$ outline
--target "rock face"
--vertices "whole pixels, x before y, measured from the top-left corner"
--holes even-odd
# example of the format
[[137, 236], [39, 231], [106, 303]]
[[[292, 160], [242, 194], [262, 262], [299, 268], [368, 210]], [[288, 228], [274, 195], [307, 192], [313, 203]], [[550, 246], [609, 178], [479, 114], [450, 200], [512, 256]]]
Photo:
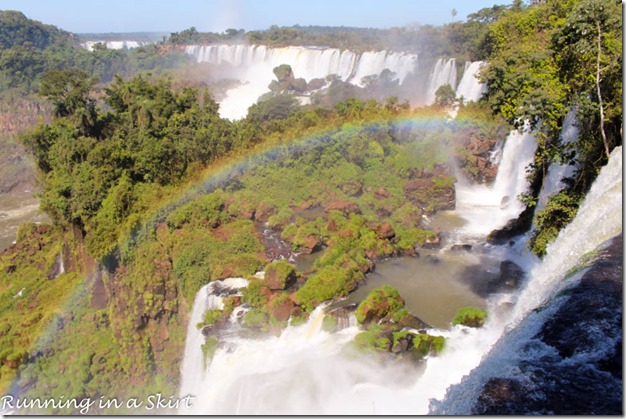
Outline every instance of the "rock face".
[[474, 414], [499, 415], [547, 414], [568, 415], [623, 415], [622, 397], [623, 393], [622, 337], [623, 301], [623, 240], [620, 235], [612, 240], [610, 246], [602, 252], [577, 285], [563, 294], [564, 301], [553, 316], [543, 324], [540, 330], [527, 344], [529, 349], [544, 345], [550, 347], [553, 351], [545, 351], [546, 355], [531, 362], [523, 361], [516, 365], [520, 379], [494, 377], [485, 384], [472, 412]]

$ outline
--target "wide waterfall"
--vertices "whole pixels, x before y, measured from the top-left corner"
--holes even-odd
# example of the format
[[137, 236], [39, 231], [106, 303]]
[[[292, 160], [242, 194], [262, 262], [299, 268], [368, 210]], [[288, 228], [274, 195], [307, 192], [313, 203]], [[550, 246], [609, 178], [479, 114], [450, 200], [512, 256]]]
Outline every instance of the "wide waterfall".
[[105, 45], [107, 49], [128, 49], [137, 48], [141, 46], [148, 45], [149, 42], [130, 40], [122, 40], [120, 41], [87, 41], [80, 44], [82, 48], [86, 49], [89, 51], [93, 51], [94, 45], [101, 43]]
[[[246, 115], [248, 107], [255, 103], [260, 96], [270, 91], [268, 85], [275, 77], [272, 69], [283, 64], [290, 65], [296, 78], [303, 78], [308, 82], [314, 79], [323, 79], [333, 74], [343, 81], [362, 87], [364, 77], [368, 76], [379, 75], [386, 69], [394, 73], [397, 81], [401, 84], [409, 77], [415, 74], [418, 68], [418, 55], [404, 52], [382, 51], [367, 51], [362, 53], [323, 47], [303, 47], [295, 46], [276, 48], [259, 45], [191, 45], [185, 47], [185, 51], [201, 63], [207, 63], [223, 67], [216, 72], [227, 78], [237, 78], [242, 84], [228, 90], [226, 96], [220, 103], [220, 115], [230, 119], [239, 119]], [[476, 77], [483, 61], [466, 62], [461, 80], [457, 88], [457, 78], [456, 61], [452, 58], [438, 58], [427, 79], [422, 81], [418, 89], [426, 92], [423, 104], [430, 105], [434, 102], [436, 89], [448, 83], [465, 102], [478, 100], [486, 88]]]
[[245, 117], [248, 108], [263, 94], [269, 92], [268, 84], [275, 78], [272, 69], [285, 63], [291, 66], [295, 76], [309, 81], [316, 78], [324, 78], [330, 75], [336, 75], [343, 81], [361, 86], [363, 77], [380, 74], [385, 69], [392, 71], [400, 83], [417, 69], [418, 55], [400, 52], [380, 51], [371, 51], [358, 54], [351, 51], [332, 48], [304, 47], [292, 47], [275, 48], [263, 46], [235, 45], [217, 45], [199, 46], [186, 46], [186, 52], [194, 56], [198, 62], [229, 66], [229, 77], [236, 76], [243, 84], [230, 90], [220, 105], [220, 112], [223, 117], [234, 119]]

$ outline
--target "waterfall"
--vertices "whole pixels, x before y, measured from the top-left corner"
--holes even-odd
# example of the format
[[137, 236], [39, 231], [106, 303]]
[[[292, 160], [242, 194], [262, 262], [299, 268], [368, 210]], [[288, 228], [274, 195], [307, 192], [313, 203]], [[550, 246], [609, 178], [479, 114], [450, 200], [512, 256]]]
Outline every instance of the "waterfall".
[[224, 309], [222, 298], [219, 294], [225, 290], [235, 290], [247, 286], [247, 280], [243, 278], [229, 278], [222, 281], [214, 281], [202, 287], [196, 295], [188, 326], [181, 372], [182, 379], [180, 391], [181, 395], [192, 394], [196, 391], [198, 383], [202, 382], [204, 375], [204, 355], [201, 348], [205, 341], [205, 337], [197, 326], [198, 323], [202, 322], [203, 316], [206, 311], [212, 309]]
[[121, 41], [88, 41], [80, 43], [81, 47], [89, 51], [93, 51], [94, 45], [100, 43], [105, 44], [107, 49], [131, 49], [150, 44], [148, 42], [129, 40], [123, 40]]
[[[494, 295], [488, 301], [489, 321], [480, 329], [455, 326], [445, 330], [431, 329], [429, 333], [446, 337], [446, 347], [439, 356], [428, 358], [420, 365], [386, 363], [382, 365], [365, 356], [352, 354], [348, 345], [360, 330], [349, 319], [344, 328], [333, 334], [323, 330], [324, 306], [316, 307], [307, 322], [299, 326], [289, 326], [278, 336], [251, 337], [240, 333], [235, 321], [231, 322], [232, 332], [219, 336], [219, 345], [210, 363], [205, 368], [200, 347], [205, 339], [195, 326], [207, 308], [220, 306], [213, 283], [200, 290], [193, 307], [183, 361], [180, 396], [194, 395], [192, 408], [181, 408], [180, 414], [241, 414], [288, 415], [357, 414], [414, 415], [432, 413], [469, 413], [485, 381], [498, 368], [509, 369], [513, 375], [515, 366], [509, 366], [511, 359], [522, 356], [518, 349], [520, 339], [531, 336], [537, 325], [531, 321], [531, 328], [519, 327], [529, 316], [549, 316], [554, 309], [536, 310], [562, 287], [566, 273], [578, 264], [581, 258], [605, 240], [621, 232], [621, 147], [612, 153], [608, 166], [603, 169], [580, 208], [577, 216], [548, 249], [548, 255], [543, 262], [535, 264], [529, 273], [529, 281], [513, 305], [501, 295]], [[525, 170], [536, 146], [532, 136], [514, 131], [507, 138], [497, 179], [492, 187], [483, 189], [463, 184], [457, 185], [462, 197], [459, 213], [470, 220], [466, 235], [485, 229], [482, 224], [499, 227], [494, 218], [503, 223], [519, 209], [514, 197], [526, 187]], [[483, 200], [491, 210], [478, 211]], [[511, 197], [508, 202], [502, 203], [504, 197]]]
[[456, 88], [456, 81], [457, 77], [456, 66], [456, 62], [454, 58], [449, 59], [439, 58], [430, 74], [426, 96], [425, 104], [430, 105], [434, 103], [436, 95], [435, 95], [438, 88], [444, 85], [449, 84], [453, 90]]
[[[442, 402], [432, 402], [431, 414], [466, 415], [470, 414], [486, 382], [492, 377], [520, 379], [525, 385], [532, 386], [532, 378], [522, 374], [517, 366], [523, 363], [534, 365], [542, 358], [556, 358], [555, 349], [533, 338], [547, 319], [554, 315], [562, 303], [563, 298], [558, 293], [581, 279], [584, 270], [572, 275], [585, 259], [586, 255], [597, 250], [607, 240], [622, 233], [622, 147], [617, 147], [612, 151], [608, 164], [603, 167], [572, 222], [561, 231], [555, 241], [549, 245], [545, 259], [530, 270], [530, 280], [522, 291], [504, 333], [478, 367], [458, 385], [451, 387]], [[588, 348], [578, 361], [584, 364], [586, 357], [594, 358], [594, 350], [604, 351], [605, 341], [596, 341], [593, 347]], [[565, 362], [564, 368], [578, 368], [573, 359]], [[595, 338], [602, 339], [602, 335], [598, 333]], [[580, 319], [584, 322], [592, 319]]]
[[493, 230], [504, 225], [508, 221], [515, 218], [523, 211], [524, 207], [518, 198], [519, 194], [526, 192], [528, 185], [525, 169], [533, 160], [536, 144], [534, 137], [530, 133], [513, 130], [506, 139], [502, 152], [502, 156], [495, 180], [492, 186], [470, 184], [461, 178], [456, 186], [456, 212], [470, 222], [462, 230], [467, 234], [484, 237]]
[[[463, 103], [466, 103], [472, 101], [478, 101], [482, 95], [486, 90], [486, 85], [480, 82], [478, 77], [478, 73], [483, 63], [482, 61], [471, 62], [469, 60], [465, 65], [464, 71], [460, 82], [456, 90], [456, 98]], [[448, 114], [451, 118], [456, 118], [460, 104], [456, 104], [454, 108], [449, 111]]]
[[307, 82], [316, 78], [324, 78], [330, 75], [337, 75], [342, 81], [361, 86], [363, 76], [378, 75], [385, 69], [392, 71], [400, 83], [410, 74], [415, 71], [417, 64], [417, 55], [400, 52], [387, 51], [355, 53], [351, 51], [332, 48], [290, 47], [275, 48], [263, 46], [235, 45], [212, 45], [204, 46], [192, 45], [185, 48], [186, 53], [194, 56], [197, 61], [218, 65], [227, 65], [229, 78], [235, 77], [242, 81], [242, 85], [229, 90], [227, 96], [220, 104], [220, 114], [224, 117], [232, 119], [242, 118], [246, 115], [248, 107], [255, 103], [259, 96], [270, 91], [268, 85], [275, 77], [273, 69], [282, 64], [291, 65], [295, 78], [304, 78]]
[[486, 85], [480, 82], [478, 78], [478, 73], [483, 63], [482, 61], [470, 62], [469, 61], [465, 63], [465, 68], [463, 74], [456, 91], [456, 95], [458, 99], [463, 99], [464, 103], [471, 101], [478, 101], [482, 95], [486, 90]]

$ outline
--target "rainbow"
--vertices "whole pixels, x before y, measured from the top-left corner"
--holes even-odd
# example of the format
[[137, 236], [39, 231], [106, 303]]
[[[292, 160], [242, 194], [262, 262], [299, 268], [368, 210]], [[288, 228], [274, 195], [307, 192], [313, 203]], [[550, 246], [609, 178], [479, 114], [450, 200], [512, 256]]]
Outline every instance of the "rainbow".
[[[484, 127], [492, 123], [469, 117], [459, 117], [452, 119], [440, 114], [424, 113], [414, 110], [399, 115], [395, 118], [381, 117], [357, 123], [345, 123], [330, 127], [314, 127], [298, 138], [287, 141], [261, 144], [242, 152], [223, 159], [207, 167], [176, 196], [150, 212], [143, 223], [135, 229], [119, 246], [131, 249], [145, 240], [155, 231], [158, 224], [164, 221], [168, 214], [185, 204], [205, 194], [210, 193], [234, 180], [248, 171], [267, 163], [277, 161], [295, 152], [303, 152], [324, 144], [330, 140], [333, 134], [341, 132], [351, 133], [389, 129], [397, 131], [415, 129], [434, 130], [467, 126]], [[63, 313], [80, 301], [89, 298], [86, 283], [92, 282], [97, 272], [91, 272], [54, 312]], [[31, 345], [30, 352], [44, 349], [57, 333], [53, 315], [51, 320], [42, 329], [42, 333]], [[17, 392], [16, 379], [8, 392]], [[106, 257], [116, 258], [113, 253]]]

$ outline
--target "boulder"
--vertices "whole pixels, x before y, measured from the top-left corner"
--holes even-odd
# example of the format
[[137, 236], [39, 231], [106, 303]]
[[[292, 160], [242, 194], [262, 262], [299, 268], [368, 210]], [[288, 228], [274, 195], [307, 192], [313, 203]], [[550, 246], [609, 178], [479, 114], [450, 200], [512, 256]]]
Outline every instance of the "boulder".
[[382, 239], [387, 239], [389, 240], [395, 237], [395, 232], [391, 225], [387, 222], [381, 224], [375, 228], [375, 231], [378, 237]]
[[436, 233], [434, 237], [430, 237], [426, 239], [426, 240], [422, 246], [422, 248], [427, 249], [437, 249], [441, 247], [441, 237], [440, 233]]
[[272, 290], [283, 290], [289, 287], [295, 283], [297, 276], [295, 268], [290, 264], [284, 260], [278, 260], [266, 265], [264, 281], [267, 287]]
[[356, 203], [348, 201], [333, 201], [326, 206], [325, 209], [327, 211], [337, 210], [342, 212], [347, 215], [353, 213], [360, 214], [361, 212], [360, 208]]
[[291, 299], [287, 298], [286, 299], [278, 297], [271, 300], [269, 304], [269, 309], [270, 313], [273, 317], [279, 321], [287, 321], [290, 317], [294, 308], [294, 303]]
[[450, 250], [453, 251], [464, 251], [468, 252], [472, 250], [472, 245], [468, 244], [456, 244], [452, 246]]

